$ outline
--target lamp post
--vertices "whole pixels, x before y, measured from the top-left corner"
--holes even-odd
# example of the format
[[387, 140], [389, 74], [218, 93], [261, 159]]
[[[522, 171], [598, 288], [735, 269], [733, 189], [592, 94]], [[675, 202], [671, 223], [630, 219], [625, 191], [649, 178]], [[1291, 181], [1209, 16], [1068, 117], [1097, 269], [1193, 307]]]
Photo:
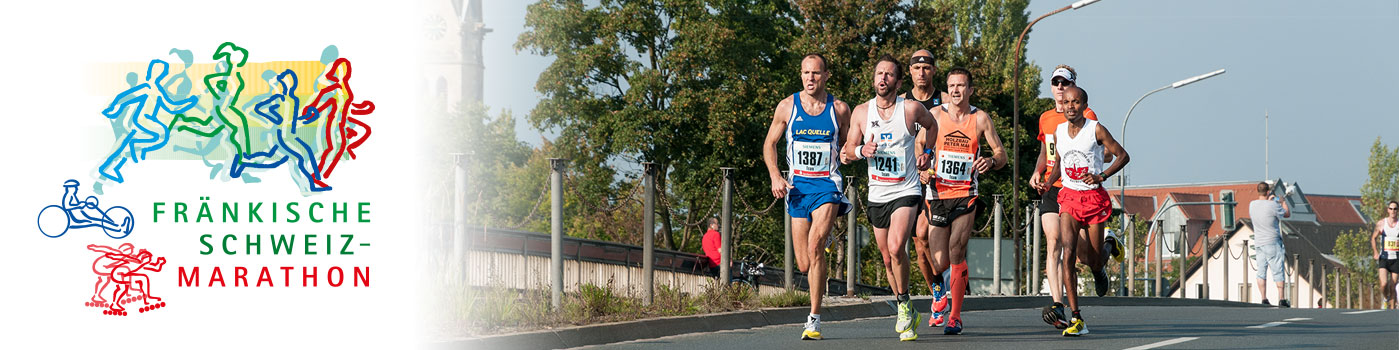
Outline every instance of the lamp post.
[[[1061, 12], [1073, 9], [1074, 10], [1095, 3], [1101, 0], [1079, 0], [1069, 5], [1042, 15], [1029, 23], [1016, 40], [1015, 57], [1012, 63], [1014, 67], [1013, 88], [1013, 119], [1011, 127], [1013, 131], [1011, 143], [1012, 179], [1011, 190], [1012, 208], [1019, 208], [1018, 186], [1019, 180], [1018, 140], [1020, 127], [1019, 122], [1019, 96], [1021, 61], [1021, 52], [1024, 37], [1033, 26], [1042, 19]], [[1012, 214], [1012, 227], [1019, 227], [1018, 217]], [[1017, 265], [1022, 258], [1017, 250]], [[1019, 244], [1017, 238], [1015, 244]]]
[[[1138, 104], [1148, 96], [1161, 91], [1183, 87], [1187, 85], [1225, 73], [1225, 68], [1214, 71], [1175, 82], [1170, 84], [1150, 91], [1140, 97], [1131, 107], [1124, 118], [1122, 126], [1118, 138], [1120, 144], [1125, 144], [1126, 136], [1125, 129], [1132, 112]], [[1128, 223], [1125, 199], [1125, 176], [1118, 176], [1118, 184], [1120, 188], [1119, 202], [1122, 206], [1121, 221], [1124, 229]]]

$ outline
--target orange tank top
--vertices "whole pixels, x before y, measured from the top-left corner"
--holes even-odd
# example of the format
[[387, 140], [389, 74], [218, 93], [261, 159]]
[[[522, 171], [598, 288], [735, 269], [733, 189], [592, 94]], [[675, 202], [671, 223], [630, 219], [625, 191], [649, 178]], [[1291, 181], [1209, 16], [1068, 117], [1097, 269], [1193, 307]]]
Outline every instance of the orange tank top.
[[977, 184], [973, 163], [978, 156], [980, 134], [977, 131], [977, 124], [975, 120], [976, 108], [972, 107], [965, 119], [960, 123], [953, 122], [944, 105], [943, 110], [935, 119], [938, 124], [938, 134], [933, 144], [936, 150], [933, 155], [933, 191], [929, 191], [927, 199], [952, 199], [976, 196]]

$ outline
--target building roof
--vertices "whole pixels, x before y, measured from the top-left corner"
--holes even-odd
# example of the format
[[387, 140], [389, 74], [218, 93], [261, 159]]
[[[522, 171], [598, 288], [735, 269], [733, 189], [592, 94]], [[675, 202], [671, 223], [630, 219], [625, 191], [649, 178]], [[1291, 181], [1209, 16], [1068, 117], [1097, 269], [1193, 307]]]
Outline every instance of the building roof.
[[1324, 223], [1349, 224], [1365, 224], [1365, 220], [1352, 204], [1351, 201], [1359, 201], [1361, 197], [1357, 196], [1329, 195], [1314, 195], [1308, 194], [1306, 197], [1317, 217], [1317, 221]]

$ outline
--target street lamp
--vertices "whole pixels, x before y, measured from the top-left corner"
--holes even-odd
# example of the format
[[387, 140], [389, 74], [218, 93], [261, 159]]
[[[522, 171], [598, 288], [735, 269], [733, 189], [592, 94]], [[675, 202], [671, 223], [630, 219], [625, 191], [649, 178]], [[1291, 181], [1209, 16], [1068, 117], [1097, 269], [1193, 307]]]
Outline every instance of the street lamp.
[[[1047, 13], [1030, 22], [1018, 37], [1016, 43], [1014, 63], [1013, 95], [1013, 121], [1011, 125], [1013, 132], [1011, 145], [1012, 153], [1011, 157], [1013, 177], [1011, 187], [1012, 208], [1019, 208], [1018, 188], [1016, 186], [1019, 182], [1018, 139], [1020, 127], [1019, 122], [1019, 96], [1021, 61], [1021, 50], [1024, 37], [1033, 26], [1042, 19], [1058, 13], [1072, 9], [1077, 9], [1095, 3], [1101, 0], [1079, 0], [1069, 5]], [[1012, 227], [1019, 227], [1018, 216], [1012, 215]], [[1016, 253], [1017, 259], [1017, 266], [1022, 258], [1018, 249]], [[1015, 244], [1020, 244], [1017, 238]], [[1019, 231], [1015, 231], [1017, 236]]]
[[[1119, 137], [1119, 144], [1125, 144], [1126, 137], [1125, 129], [1132, 112], [1138, 104], [1148, 96], [1164, 90], [1178, 88], [1225, 73], [1225, 69], [1220, 69], [1215, 71], [1174, 82], [1170, 84], [1150, 91], [1143, 95], [1137, 100], [1132, 105], [1124, 118]], [[1119, 202], [1122, 208], [1121, 217], [1121, 231], [1126, 232], [1126, 225], [1128, 225], [1127, 216], [1125, 192], [1125, 174], [1118, 176], [1118, 184], [1120, 188]], [[1125, 292], [1125, 283], [1124, 290], [1119, 293]], [[1133, 249], [1131, 246], [1126, 249]], [[1127, 273], [1124, 269], [1123, 274]]]

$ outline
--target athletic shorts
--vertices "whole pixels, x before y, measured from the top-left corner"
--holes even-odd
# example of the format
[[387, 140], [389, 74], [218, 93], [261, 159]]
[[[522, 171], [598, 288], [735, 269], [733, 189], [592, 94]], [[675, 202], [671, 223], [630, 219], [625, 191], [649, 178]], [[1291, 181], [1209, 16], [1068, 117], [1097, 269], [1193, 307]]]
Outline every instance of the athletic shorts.
[[1092, 190], [1082, 191], [1064, 188], [1057, 193], [1057, 199], [1060, 209], [1060, 215], [1070, 215], [1075, 220], [1081, 222], [1085, 225], [1098, 224], [1105, 222], [1110, 219], [1112, 212], [1111, 204], [1107, 192], [1101, 187]]
[[1041, 200], [1038, 207], [1041, 214], [1048, 213], [1059, 213], [1059, 204], [1057, 200], [1059, 192], [1061, 188], [1051, 186], [1050, 189], [1041, 195]]
[[1382, 253], [1377, 266], [1380, 269], [1388, 270], [1391, 273], [1399, 274], [1399, 259], [1388, 259], [1385, 257], [1386, 253]]
[[822, 205], [829, 203], [834, 203], [838, 205], [837, 212], [837, 216], [843, 216], [851, 210], [851, 205], [847, 198], [840, 192], [825, 192], [806, 194], [795, 194], [789, 192], [787, 198], [788, 214], [793, 218], [811, 219], [811, 213]]
[[927, 201], [927, 205], [930, 210], [930, 214], [928, 218], [930, 224], [937, 227], [948, 227], [957, 218], [966, 214], [974, 214], [976, 209], [976, 201], [977, 197], [973, 196], [959, 198], [941, 199]]
[[[1256, 279], [1268, 281], [1267, 277], [1271, 276], [1273, 282], [1281, 282], [1285, 281], [1285, 248], [1281, 242], [1276, 242], [1272, 243], [1266, 243], [1255, 247], [1255, 264], [1257, 267]], [[1267, 273], [1271, 270], [1271, 274]]]
[[892, 215], [897, 209], [905, 207], [913, 207], [914, 209], [912, 216], [916, 218], [918, 211], [922, 210], [922, 195], [910, 195], [908, 196], [900, 197], [886, 203], [879, 203], [871, 202], [868, 207], [867, 215], [872, 226], [879, 229], [884, 229], [889, 227]]

